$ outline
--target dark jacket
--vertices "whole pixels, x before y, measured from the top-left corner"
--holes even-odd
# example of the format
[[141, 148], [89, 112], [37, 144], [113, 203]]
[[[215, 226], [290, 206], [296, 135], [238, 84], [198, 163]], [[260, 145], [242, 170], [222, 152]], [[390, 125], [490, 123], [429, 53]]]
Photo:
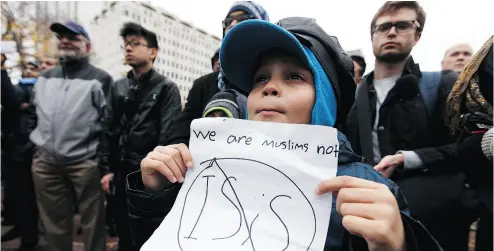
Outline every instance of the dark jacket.
[[466, 176], [467, 181], [476, 192], [483, 205], [492, 215], [493, 211], [493, 175], [492, 160], [488, 159], [483, 152], [481, 146], [484, 133], [476, 133], [461, 139], [457, 147], [457, 159], [461, 164], [459, 165]]
[[[483, 205], [481, 207], [487, 208], [492, 220], [493, 206], [493, 175], [492, 148], [487, 147], [492, 145], [492, 135], [493, 117], [488, 110], [468, 108], [465, 98], [460, 110], [462, 115], [455, 133], [458, 137], [457, 151], [457, 155], [461, 170], [466, 174], [467, 180], [471, 186], [477, 193]], [[490, 49], [482, 60], [476, 73], [478, 74], [478, 84], [481, 94], [487, 103], [483, 107], [492, 106], [493, 102], [493, 46], [490, 42]], [[456, 84], [460, 86], [464, 84], [460, 79]], [[465, 78], [469, 74], [474, 74], [473, 72], [469, 72], [464, 75]], [[474, 58], [480, 58], [477, 53]], [[468, 64], [474, 64], [473, 60]]]
[[113, 81], [110, 75], [104, 71], [91, 65], [88, 58], [76, 61], [64, 62], [59, 66], [44, 72], [38, 79], [34, 89], [34, 98], [32, 103], [28, 130], [31, 131], [30, 138], [35, 145], [40, 158], [49, 163], [58, 164], [68, 164], [77, 163], [97, 156], [97, 149], [101, 138], [104, 114], [106, 103], [106, 96], [104, 92]]
[[[129, 212], [129, 220], [135, 243], [138, 246], [142, 246], [160, 224], [166, 215], [170, 212], [181, 186], [180, 184], [174, 185], [163, 191], [155, 193], [146, 192], [143, 185], [140, 172], [135, 172], [128, 176], [127, 188]], [[338, 137], [340, 143], [339, 164], [337, 176], [350, 176], [362, 178], [384, 184], [386, 184], [395, 196], [402, 214], [403, 224], [404, 224], [407, 250], [441, 250], [437, 243], [420, 223], [410, 218], [407, 203], [398, 186], [391, 181], [380, 175], [369, 166], [356, 162], [361, 158], [353, 153], [349, 143], [343, 134], [339, 132]], [[366, 250], [367, 245], [363, 239], [358, 237], [349, 235], [344, 229], [342, 223], [342, 217], [336, 212], [336, 200], [333, 199], [328, 235], [326, 241], [325, 250]]]
[[14, 144], [14, 140], [15, 133], [19, 126], [20, 120], [20, 102], [16, 94], [14, 86], [13, 86], [6, 70], [2, 68], [1, 73], [1, 103], [2, 107], [1, 116], [1, 122], [2, 144], [2, 150], [8, 150], [9, 154], [13, 150]]
[[[461, 243], [460, 231], [464, 232], [475, 218], [473, 210], [474, 192], [470, 189], [465, 188], [465, 176], [459, 169], [459, 165], [454, 160], [455, 139], [451, 135], [444, 121], [446, 99], [456, 79], [456, 74], [451, 72], [443, 72], [437, 95], [435, 110], [429, 115], [419, 89], [417, 80], [401, 84], [396, 84], [389, 92], [379, 111], [378, 133], [381, 156], [392, 155], [401, 150], [407, 150], [414, 151], [422, 161], [423, 165], [417, 169], [401, 171], [395, 171], [391, 178], [401, 188], [410, 207], [412, 216], [423, 223], [446, 250], [458, 248], [453, 246], [467, 244]], [[373, 72], [360, 83], [359, 92], [368, 88], [369, 103], [363, 103], [359, 95], [347, 118], [347, 127], [349, 139], [357, 154], [362, 154], [363, 150], [360, 144], [362, 136], [359, 132], [359, 124], [364, 125], [358, 114], [358, 109], [371, 109], [371, 121], [367, 126], [371, 129], [376, 116], [376, 93], [373, 87]], [[401, 79], [410, 79], [409, 75], [414, 75], [418, 80], [422, 76], [418, 65], [410, 58], [403, 72]], [[373, 159], [365, 159], [373, 164]], [[452, 221], [448, 220], [453, 218], [458, 220]]]
[[190, 125], [193, 119], [197, 119], [202, 117], [204, 109], [213, 96], [220, 91], [218, 87], [218, 72], [214, 72], [203, 76], [195, 80], [192, 87], [189, 92], [185, 106], [183, 110], [175, 122], [171, 127], [170, 132], [170, 137], [164, 145], [183, 143], [188, 145], [190, 134]]
[[[454, 139], [450, 136], [447, 128], [444, 124], [444, 109], [447, 96], [457, 78], [456, 72], [443, 72], [437, 95], [437, 102], [433, 114], [429, 115], [425, 104], [420, 94], [418, 83], [407, 83], [407, 89], [397, 83], [389, 92], [379, 111], [378, 133], [381, 156], [391, 155], [401, 150], [414, 150], [421, 159], [426, 168], [432, 167], [451, 156], [453, 152], [453, 144], [446, 147], [437, 147], [454, 143]], [[358, 110], [369, 107], [371, 115], [371, 124], [367, 125], [371, 130], [376, 116], [376, 102], [377, 98], [373, 83], [374, 74], [370, 73], [360, 84], [359, 89], [368, 88], [369, 104], [364, 104], [357, 98], [347, 117], [347, 135], [357, 154], [362, 154], [363, 150], [360, 141]], [[421, 75], [420, 67], [410, 58], [402, 74], [402, 78], [408, 75], [413, 75], [420, 81]], [[365, 158], [369, 164], [376, 164], [372, 158]]]
[[[28, 128], [30, 113], [29, 108], [24, 110], [20, 110], [20, 115], [19, 134], [16, 143], [16, 147], [18, 150], [18, 156], [21, 160], [25, 158], [32, 158], [33, 143], [30, 141], [29, 136], [30, 132]], [[31, 104], [33, 97], [33, 93], [34, 83], [29, 82], [25, 82], [21, 80], [15, 87], [17, 99], [22, 103]]]
[[[169, 137], [171, 125], [175, 120], [181, 109], [181, 105], [179, 89], [174, 82], [152, 69], [137, 80], [134, 79], [132, 71], [129, 72], [127, 77], [118, 80], [111, 86], [108, 98], [108, 105], [106, 110], [105, 131], [99, 153], [101, 169], [127, 173], [131, 171], [138, 170], [141, 160], [158, 145], [165, 145], [165, 140]], [[117, 168], [130, 167], [133, 170], [122, 170]]]

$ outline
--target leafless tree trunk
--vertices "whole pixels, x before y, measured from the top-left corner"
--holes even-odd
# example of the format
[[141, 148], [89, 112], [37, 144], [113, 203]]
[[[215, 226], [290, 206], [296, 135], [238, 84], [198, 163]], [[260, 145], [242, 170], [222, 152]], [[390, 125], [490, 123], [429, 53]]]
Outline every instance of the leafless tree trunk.
[[2, 41], [11, 41], [15, 42], [16, 51], [19, 55], [18, 67], [24, 68], [24, 60], [26, 56], [38, 56], [27, 52], [24, 44], [25, 40], [34, 42], [36, 54], [39, 54], [39, 46], [44, 43], [47, 39], [51, 38], [51, 33], [49, 30], [49, 25], [54, 20], [47, 12], [47, 8], [40, 8], [40, 2], [8, 1], [1, 1], [1, 11], [2, 19], [5, 25], [1, 35]]

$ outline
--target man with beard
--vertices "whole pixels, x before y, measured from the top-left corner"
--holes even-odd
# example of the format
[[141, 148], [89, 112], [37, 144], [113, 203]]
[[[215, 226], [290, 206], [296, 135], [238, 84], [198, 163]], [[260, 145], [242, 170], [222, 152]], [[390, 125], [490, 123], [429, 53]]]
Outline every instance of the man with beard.
[[135, 23], [125, 23], [119, 34], [122, 37], [126, 63], [131, 66], [132, 70], [128, 72], [127, 77], [119, 80], [111, 87], [108, 97], [107, 115], [105, 123], [107, 127], [105, 140], [102, 144], [102, 149], [100, 153], [101, 165], [104, 169], [108, 169], [112, 172], [105, 175], [101, 181], [104, 191], [111, 193], [110, 182], [115, 174], [115, 204], [113, 204], [116, 228], [119, 238], [118, 251], [137, 251], [140, 247], [134, 247], [130, 230], [127, 210], [126, 177], [129, 173], [140, 170], [140, 161], [145, 158], [148, 152], [153, 150], [155, 146], [164, 144], [168, 136], [170, 127], [172, 123], [181, 111], [181, 102], [179, 90], [174, 82], [163, 76], [153, 69], [153, 63], [156, 58], [158, 50], [158, 43], [156, 34]]
[[374, 71], [365, 78], [360, 85], [355, 103], [350, 112], [347, 121], [347, 134], [352, 145], [364, 160], [387, 177], [391, 177], [401, 188], [409, 204], [411, 213], [415, 218], [423, 223], [446, 251], [453, 250], [468, 250], [468, 238], [469, 226], [475, 218], [472, 212], [466, 206], [464, 199], [470, 198], [472, 190], [466, 188], [464, 175], [450, 163], [454, 140], [449, 137], [448, 130], [444, 124], [444, 107], [447, 96], [458, 75], [453, 71], [435, 72], [422, 72], [409, 54], [421, 37], [425, 22], [425, 12], [416, 1], [385, 2], [373, 19], [371, 25], [371, 36], [374, 54], [376, 58]]
[[33, 111], [28, 128], [32, 130], [30, 137], [36, 148], [33, 158], [32, 171], [40, 217], [46, 232], [45, 237], [49, 250], [60, 251], [72, 251], [73, 227], [73, 210], [74, 200], [77, 202], [81, 216], [81, 224], [84, 234], [85, 250], [98, 251], [106, 250], [104, 225], [103, 194], [100, 183], [101, 176], [98, 167], [97, 151], [102, 133], [103, 118], [106, 101], [104, 90], [113, 82], [109, 74], [89, 64], [89, 54], [91, 50], [90, 38], [84, 28], [75, 22], [70, 21], [64, 24], [55, 23], [49, 28], [57, 35], [60, 65], [42, 73], [34, 88]]

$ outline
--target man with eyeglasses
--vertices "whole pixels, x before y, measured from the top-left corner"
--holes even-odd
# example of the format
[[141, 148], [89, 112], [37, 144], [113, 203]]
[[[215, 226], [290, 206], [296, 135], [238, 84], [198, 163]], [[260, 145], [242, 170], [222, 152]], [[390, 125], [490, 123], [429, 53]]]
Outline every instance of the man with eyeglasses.
[[72, 251], [73, 229], [73, 204], [77, 202], [81, 217], [80, 223], [83, 229], [85, 250], [98, 251], [106, 250], [104, 222], [103, 195], [101, 188], [97, 151], [102, 133], [104, 110], [106, 103], [106, 91], [112, 83], [112, 78], [108, 73], [89, 64], [89, 54], [91, 50], [90, 38], [84, 27], [74, 22], [70, 21], [66, 23], [53, 23], [50, 28], [58, 37], [59, 65], [42, 73], [34, 87], [34, 94], [28, 126], [30, 132], [30, 139], [35, 145], [32, 167], [33, 178], [40, 218], [45, 230], [45, 237], [49, 250], [58, 251]]
[[[123, 40], [123, 47], [125, 58], [125, 62], [132, 67], [125, 78], [117, 80], [111, 88], [108, 97], [107, 115], [105, 120], [106, 130], [100, 153], [100, 166], [109, 173], [103, 176], [101, 183], [104, 191], [114, 195], [112, 206], [117, 232], [119, 238], [118, 251], [137, 251], [140, 247], [134, 246], [131, 234], [127, 209], [126, 182], [127, 175], [140, 169], [140, 163], [143, 158], [158, 145], [165, 143], [169, 133], [171, 124], [181, 111], [181, 100], [178, 87], [172, 80], [158, 73], [153, 67], [158, 51], [158, 43], [156, 34], [135, 23], [125, 23], [120, 31], [120, 35]], [[112, 180], [114, 187], [109, 186]]]
[[347, 122], [347, 135], [356, 152], [363, 156], [364, 160], [385, 176], [395, 181], [401, 188], [409, 204], [412, 216], [424, 224], [445, 250], [467, 250], [469, 225], [474, 219], [463, 199], [470, 198], [472, 190], [465, 188], [465, 178], [450, 161], [453, 151], [454, 142], [444, 124], [444, 107], [448, 94], [458, 75], [453, 71], [437, 72], [422, 72], [409, 53], [420, 40], [424, 28], [426, 15], [421, 6], [415, 1], [391, 1], [385, 3], [373, 18], [370, 28], [373, 51], [376, 58], [374, 70], [360, 84], [355, 103], [349, 114]]
[[[170, 130], [170, 136], [165, 143], [159, 142], [159, 144], [155, 142], [153, 146], [184, 143], [188, 145], [190, 134], [190, 125], [193, 119], [202, 118], [204, 109], [214, 95], [222, 90], [231, 88], [229, 83], [220, 72], [213, 72], [195, 80], [187, 98], [187, 102], [183, 110], [173, 124]], [[251, 18], [267, 20], [269, 19], [264, 9], [259, 5], [250, 1], [240, 1], [233, 4], [223, 22], [223, 34], [225, 34], [234, 26], [240, 22]], [[132, 232], [132, 237], [136, 248], [140, 248], [149, 238], [161, 222], [161, 218], [152, 216], [146, 221], [146, 225], [142, 225], [142, 221], [141, 217], [143, 213], [140, 208], [135, 208], [129, 207], [129, 221]], [[132, 198], [141, 201], [140, 196], [149, 196], [144, 193]], [[135, 184], [128, 184], [128, 188], [134, 187]], [[139, 206], [148, 207], [144, 204]], [[237, 92], [234, 93], [241, 95]]]
[[[220, 91], [228, 89], [235, 95], [241, 108], [242, 114], [246, 109], [246, 99], [245, 94], [233, 89], [234, 87], [224, 76], [221, 71], [210, 73], [195, 80], [191, 89], [188, 94], [187, 101], [183, 110], [176, 122], [172, 126], [170, 137], [166, 145], [183, 143], [188, 145], [190, 134], [190, 125], [193, 119], [202, 118], [204, 109], [214, 95]], [[230, 29], [240, 22], [251, 19], [259, 19], [269, 21], [268, 14], [261, 5], [251, 1], [236, 1], [231, 7], [222, 23], [223, 31], [223, 37], [227, 34]]]

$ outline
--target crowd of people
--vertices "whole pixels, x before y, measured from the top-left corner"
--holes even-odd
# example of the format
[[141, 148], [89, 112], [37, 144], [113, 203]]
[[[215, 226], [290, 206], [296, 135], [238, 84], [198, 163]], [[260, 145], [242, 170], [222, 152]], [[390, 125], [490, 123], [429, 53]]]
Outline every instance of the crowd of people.
[[160, 45], [156, 34], [135, 23], [125, 23], [120, 31], [126, 64], [132, 67], [125, 77], [117, 80], [90, 63], [91, 39], [85, 28], [74, 22], [51, 24], [51, 31], [58, 37], [58, 60], [49, 57], [27, 63], [18, 84], [12, 85], [4, 65], [6, 58], [2, 53], [2, 144], [3, 224], [15, 225], [12, 230], [2, 235], [2, 241], [21, 237], [20, 250], [35, 250], [40, 236], [47, 242], [48, 250], [63, 251], [72, 250], [74, 213], [79, 213], [85, 251], [106, 251], [105, 237], [116, 229], [119, 251], [138, 251], [170, 211], [192, 160], [188, 145], [192, 120], [207, 117], [225, 117], [270, 122], [329, 126], [337, 129], [340, 146], [337, 176], [314, 185], [317, 194], [337, 192], [324, 250], [468, 250], [470, 227], [477, 220], [476, 251], [493, 250], [493, 181], [492, 154], [493, 36], [476, 52], [467, 44], [459, 44], [445, 50], [441, 72], [423, 72], [410, 53], [420, 40], [426, 23], [426, 11], [415, 1], [387, 1], [376, 13], [369, 26], [375, 62], [374, 69], [365, 76], [367, 66], [363, 56], [346, 54], [335, 36], [328, 35], [312, 18], [288, 17], [272, 23], [263, 7], [251, 1], [240, 1], [233, 4], [223, 20], [223, 39], [221, 47], [211, 58], [212, 72], [195, 80], [182, 109], [178, 85], [152, 68]]

